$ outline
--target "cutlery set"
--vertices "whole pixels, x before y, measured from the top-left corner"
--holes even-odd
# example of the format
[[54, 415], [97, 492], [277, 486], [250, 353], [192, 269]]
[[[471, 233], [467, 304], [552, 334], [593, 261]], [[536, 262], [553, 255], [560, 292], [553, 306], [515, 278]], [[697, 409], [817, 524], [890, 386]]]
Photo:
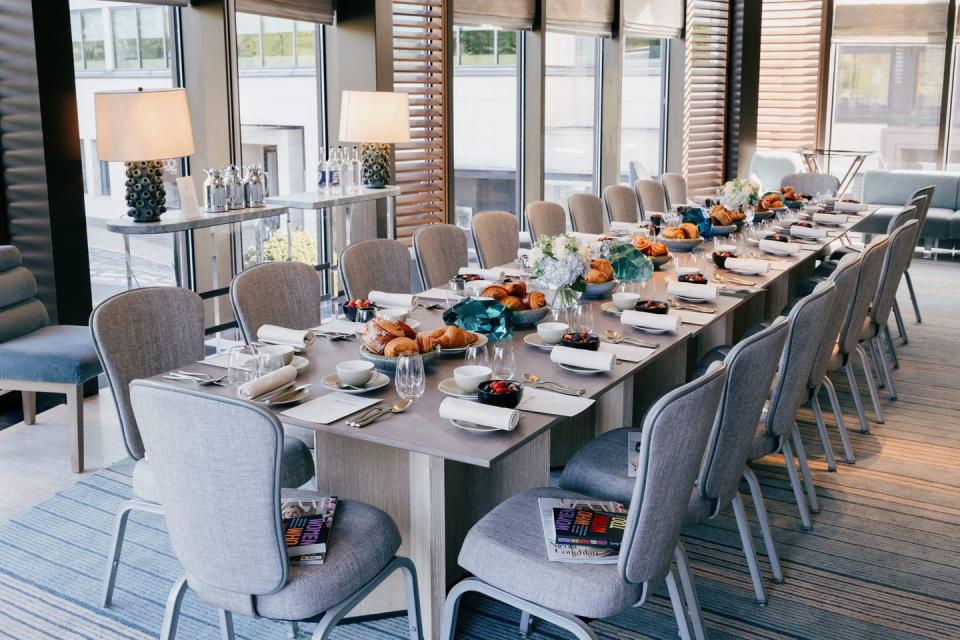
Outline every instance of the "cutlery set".
[[585, 390], [542, 379], [538, 375], [530, 373], [524, 373], [521, 377], [525, 383], [535, 388], [539, 388], [567, 395], [582, 396], [585, 392]]
[[221, 386], [225, 386], [224, 380], [228, 377], [225, 375], [215, 378], [206, 373], [192, 372], [180, 370], [175, 372], [164, 375], [164, 379], [183, 381], [191, 381], [195, 383], [199, 386], [207, 386], [212, 385]]
[[370, 424], [385, 415], [393, 413], [400, 413], [406, 410], [412, 404], [412, 400], [399, 398], [387, 407], [383, 407], [379, 404], [346, 421], [346, 425], [356, 428], [361, 428]]

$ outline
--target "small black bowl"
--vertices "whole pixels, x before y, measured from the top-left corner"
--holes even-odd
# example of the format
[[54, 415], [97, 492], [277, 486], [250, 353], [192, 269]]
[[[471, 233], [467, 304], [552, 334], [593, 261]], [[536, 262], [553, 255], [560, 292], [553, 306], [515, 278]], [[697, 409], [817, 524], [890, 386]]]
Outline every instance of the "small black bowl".
[[563, 335], [560, 345], [572, 348], [594, 351], [598, 351], [600, 344], [600, 340], [599, 336], [593, 334], [575, 333]]
[[[343, 304], [342, 308], [345, 316], [350, 322], [355, 322], [358, 309], [357, 307], [349, 307]], [[375, 313], [379, 307], [371, 303], [368, 307], [364, 307], [364, 309], [369, 309]]]
[[737, 254], [735, 252], [727, 251], [714, 251], [712, 254], [713, 261], [717, 267], [724, 268], [726, 259], [732, 257], [737, 257]]
[[[489, 380], [478, 385], [477, 391], [477, 395], [479, 403], [511, 409], [515, 408], [520, 402], [523, 392], [523, 387], [522, 383], [512, 380]], [[511, 386], [511, 390], [503, 393], [494, 393], [491, 388], [498, 383], [506, 383]]]
[[784, 234], [778, 233], [774, 233], [767, 235], [765, 239], [769, 241], [774, 241], [786, 243], [790, 242], [790, 238]]
[[655, 300], [639, 300], [635, 305], [635, 310], [638, 311], [662, 315], [668, 314], [669, 309], [669, 305], [667, 302]]

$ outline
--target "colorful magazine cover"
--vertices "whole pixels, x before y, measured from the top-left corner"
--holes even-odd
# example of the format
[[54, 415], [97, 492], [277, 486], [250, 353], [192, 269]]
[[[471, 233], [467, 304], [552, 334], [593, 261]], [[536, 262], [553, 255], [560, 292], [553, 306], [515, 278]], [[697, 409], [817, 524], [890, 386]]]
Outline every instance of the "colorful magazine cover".
[[539, 498], [538, 501], [547, 551], [548, 560], [560, 562], [592, 564], [613, 564], [617, 562], [619, 550], [607, 547], [563, 544], [558, 544], [556, 540], [554, 509], [570, 509], [585, 508], [605, 512], [626, 515], [626, 509], [621, 503], [607, 501], [546, 498]]

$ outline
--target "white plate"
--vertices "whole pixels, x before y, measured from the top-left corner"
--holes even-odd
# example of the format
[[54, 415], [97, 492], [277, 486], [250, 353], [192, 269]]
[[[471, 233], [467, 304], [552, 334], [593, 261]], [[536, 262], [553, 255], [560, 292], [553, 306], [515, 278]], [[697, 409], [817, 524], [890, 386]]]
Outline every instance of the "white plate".
[[305, 347], [297, 346], [286, 343], [267, 340], [258, 340], [257, 342], [261, 343], [265, 345], [284, 346], [291, 347], [294, 351], [294, 353], [301, 353], [305, 351]]
[[322, 378], [321, 385], [325, 388], [350, 394], [359, 394], [364, 393], [382, 388], [390, 383], [390, 377], [378, 371], [377, 370], [364, 387], [357, 389], [342, 389], [337, 386], [339, 379], [336, 374], [329, 375]]
[[294, 355], [291, 364], [297, 369], [298, 373], [306, 369], [309, 365], [310, 361], [306, 358], [302, 356]]
[[488, 336], [478, 333], [471, 332], [479, 338], [471, 344], [466, 346], [446, 349], [442, 349], [441, 353], [445, 356], [449, 355], [464, 354], [469, 347], [478, 346], [482, 346], [488, 342]]
[[450, 422], [457, 427], [469, 431], [481, 433], [488, 433], [498, 431], [500, 429], [480, 425], [462, 420], [450, 419]]
[[601, 373], [608, 373], [608, 370], [592, 369], [570, 365], [560, 363], [559, 367], [570, 372], [582, 375], [591, 375]]
[[642, 332], [652, 335], [660, 335], [670, 333], [670, 330], [666, 329], [660, 329], [648, 328], [640, 326], [634, 325], [630, 325], [635, 329]]
[[612, 315], [619, 316], [622, 314], [622, 310], [621, 310], [612, 302], [606, 302], [601, 305], [601, 310]]
[[451, 378], [443, 379], [438, 385], [438, 389], [445, 394], [459, 398], [473, 400], [477, 399], [477, 393], [465, 394], [456, 383], [455, 378]]
[[710, 300], [703, 298], [695, 297], [691, 297], [679, 294], [674, 294], [676, 298], [688, 302], [698, 304], [709, 302]]
[[310, 391], [309, 388], [303, 389], [281, 402], [273, 401], [266, 403], [266, 406], [271, 406], [275, 407], [279, 406], [283, 406], [296, 403], [306, 398], [309, 394]]
[[538, 334], [532, 333], [524, 337], [524, 342], [528, 345], [540, 350], [550, 352], [556, 345], [545, 343]]

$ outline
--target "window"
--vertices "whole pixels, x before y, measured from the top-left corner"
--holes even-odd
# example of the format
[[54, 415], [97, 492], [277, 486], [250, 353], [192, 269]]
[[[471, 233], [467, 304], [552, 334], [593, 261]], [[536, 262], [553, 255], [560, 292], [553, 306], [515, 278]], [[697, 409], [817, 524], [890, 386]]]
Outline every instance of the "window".
[[313, 69], [316, 65], [316, 24], [237, 12], [236, 17], [237, 45], [238, 64], [241, 69], [262, 68], [296, 68]]
[[75, 70], [101, 70], [106, 68], [106, 62], [103, 27], [103, 14], [99, 8], [71, 11], [71, 24]]
[[638, 163], [649, 173], [655, 175], [661, 172], [663, 167], [663, 129], [665, 110], [663, 95], [665, 76], [665, 51], [667, 40], [649, 39], [627, 36], [624, 40], [621, 123], [620, 168], [620, 182], [631, 184], [638, 178], [639, 168], [633, 163]]
[[167, 53], [168, 29], [165, 10], [160, 7], [121, 7], [110, 10], [111, 17], [115, 67], [119, 69], [131, 69], [166, 68], [170, 66]]
[[97, 191], [97, 195], [104, 196], [111, 196], [110, 167], [110, 163], [103, 161], [98, 161], [98, 166], [99, 182]]
[[545, 46], [546, 66], [545, 89], [545, 156], [544, 199], [565, 205], [569, 195], [578, 192], [598, 193], [598, 173], [596, 148], [598, 117], [598, 66], [600, 38], [547, 32]]

